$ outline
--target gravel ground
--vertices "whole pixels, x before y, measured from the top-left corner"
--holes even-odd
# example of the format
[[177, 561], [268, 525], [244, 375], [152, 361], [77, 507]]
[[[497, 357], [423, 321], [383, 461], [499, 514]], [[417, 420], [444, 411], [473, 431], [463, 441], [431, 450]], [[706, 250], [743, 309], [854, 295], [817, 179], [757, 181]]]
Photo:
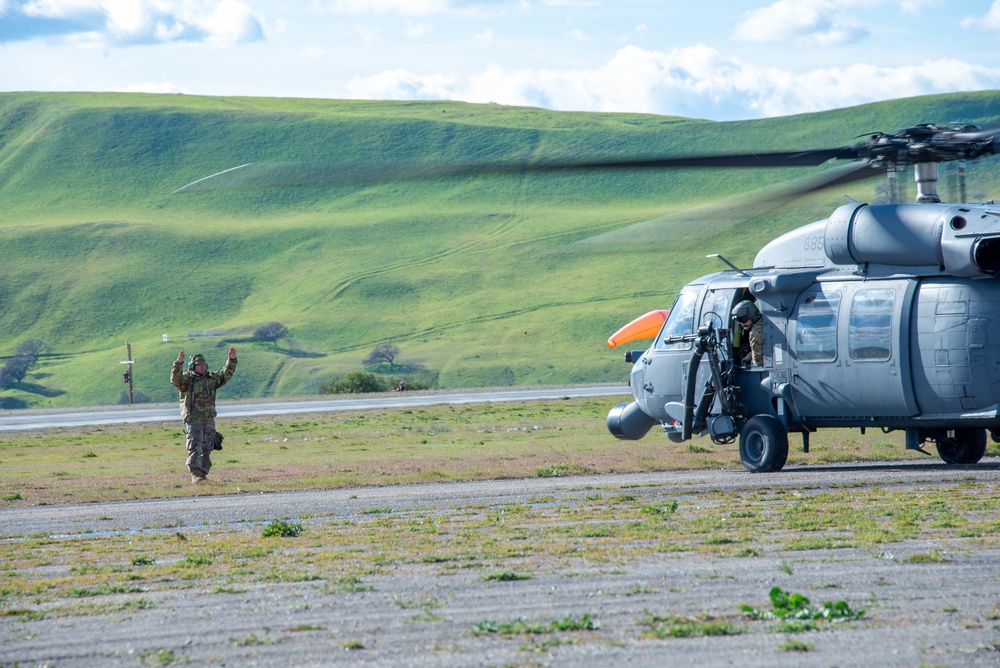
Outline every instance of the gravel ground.
[[[365, 579], [365, 587], [352, 592], [315, 581], [248, 586], [227, 594], [194, 588], [143, 593], [154, 605], [112, 614], [44, 618], [0, 617], [0, 666], [124, 666], [173, 664], [261, 666], [312, 665], [411, 666], [567, 665], [828, 666], [1000, 666], [1000, 544], [995, 536], [937, 542], [911, 541], [886, 545], [876, 551], [855, 549], [815, 550], [737, 558], [688, 553], [666, 554], [600, 567], [584, 563], [512, 582], [482, 580], [481, 572], [443, 571], [436, 564], [402, 564]], [[16, 508], [0, 511], [3, 540], [46, 534], [57, 540], [114, 526], [130, 532], [171, 522], [171, 530], [218, 532], [218, 524], [295, 514], [313, 522], [336, 522], [376, 506], [425, 512], [527, 502], [543, 495], [555, 502], [580, 501], [596, 487], [625, 489], [636, 496], [674, 491], [708, 498], [730, 489], [814, 489], [832, 484], [863, 489], [892, 484], [895, 490], [962, 485], [971, 479], [993, 485], [1000, 481], [1000, 459], [989, 458], [973, 468], [907, 463], [789, 468], [779, 474], [755, 475], [726, 470], [436, 484], [100, 504]], [[766, 593], [774, 586], [808, 595], [813, 601], [842, 600], [866, 611], [864, 618], [813, 632], [792, 634], [768, 631], [768, 623], [754, 622], [748, 632], [737, 635], [655, 639], [644, 637], [640, 620], [648, 611], [695, 617], [717, 614], [738, 623], [741, 603], [770, 608]], [[587, 614], [600, 628], [553, 634], [475, 635], [470, 631], [483, 620], [558, 620]], [[947, 563], [911, 563], [905, 556], [932, 552], [946, 554]], [[811, 651], [787, 651], [788, 640], [810, 644]], [[836, 588], [816, 589], [817, 583], [829, 583]]]

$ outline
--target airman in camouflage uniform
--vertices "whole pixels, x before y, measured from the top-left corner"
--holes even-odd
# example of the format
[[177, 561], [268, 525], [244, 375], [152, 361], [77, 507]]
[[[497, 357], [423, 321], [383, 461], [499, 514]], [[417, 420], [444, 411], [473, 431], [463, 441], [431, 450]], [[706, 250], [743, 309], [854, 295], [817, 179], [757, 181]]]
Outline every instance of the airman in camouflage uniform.
[[212, 465], [210, 458], [216, 435], [215, 418], [217, 414], [215, 405], [216, 391], [230, 379], [235, 371], [237, 360], [235, 348], [230, 348], [226, 365], [219, 372], [208, 372], [205, 357], [199, 354], [192, 355], [187, 371], [182, 371], [184, 352], [180, 352], [172, 367], [171, 382], [180, 391], [180, 407], [187, 437], [187, 462], [193, 484], [203, 483]]
[[735, 334], [746, 335], [749, 346], [749, 353], [742, 359], [735, 360], [740, 364], [749, 364], [755, 366], [760, 366], [764, 364], [763, 355], [763, 324], [762, 317], [756, 305], [751, 300], [743, 300], [736, 304], [732, 311], [732, 316], [740, 329], [736, 329]]

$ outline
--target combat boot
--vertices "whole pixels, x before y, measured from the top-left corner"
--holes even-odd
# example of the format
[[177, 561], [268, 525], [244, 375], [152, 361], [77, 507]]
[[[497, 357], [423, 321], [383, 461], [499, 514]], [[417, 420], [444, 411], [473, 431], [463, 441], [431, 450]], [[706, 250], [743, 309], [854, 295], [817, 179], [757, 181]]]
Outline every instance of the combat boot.
[[191, 480], [192, 484], [198, 484], [206, 482], [206, 476], [205, 472], [200, 469], [194, 468], [191, 471]]

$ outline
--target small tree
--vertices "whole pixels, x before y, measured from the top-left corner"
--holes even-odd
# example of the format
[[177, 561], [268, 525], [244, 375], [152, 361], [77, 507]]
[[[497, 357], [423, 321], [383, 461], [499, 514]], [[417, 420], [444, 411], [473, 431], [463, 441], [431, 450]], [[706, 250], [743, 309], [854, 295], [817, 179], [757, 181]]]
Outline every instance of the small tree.
[[16, 355], [28, 358], [31, 364], [36, 364], [40, 356], [51, 351], [51, 347], [40, 339], [32, 338], [24, 341], [19, 344], [15, 353]]
[[281, 323], [274, 321], [261, 326], [254, 332], [254, 338], [257, 340], [273, 342], [275, 348], [277, 348], [277, 343], [279, 339], [289, 336], [289, 331], [287, 327]]
[[0, 388], [5, 388], [22, 381], [31, 367], [31, 361], [28, 357], [22, 356], [16, 356], [9, 359], [0, 370]]
[[400, 352], [399, 347], [392, 344], [378, 344], [363, 361], [364, 366], [374, 366], [384, 363], [388, 363], [391, 372], [394, 367], [394, 361]]

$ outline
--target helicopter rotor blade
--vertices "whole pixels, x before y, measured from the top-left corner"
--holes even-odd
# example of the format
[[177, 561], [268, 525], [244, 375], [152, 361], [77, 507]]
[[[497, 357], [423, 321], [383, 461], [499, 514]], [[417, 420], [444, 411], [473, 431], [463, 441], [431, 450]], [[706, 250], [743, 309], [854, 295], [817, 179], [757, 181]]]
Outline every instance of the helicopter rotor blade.
[[538, 167], [539, 171], [558, 170], [621, 168], [645, 168], [660, 169], [683, 168], [735, 168], [748, 167], [753, 168], [818, 166], [832, 159], [858, 159], [858, 152], [852, 147], [841, 147], [830, 149], [816, 149], [801, 151], [735, 154], [639, 159], [614, 159], [546, 164], [542, 162]]
[[792, 190], [787, 197], [788, 199], [825, 189], [865, 180], [882, 174], [882, 170], [875, 169], [868, 161], [859, 161], [846, 166], [829, 170], [825, 173], [808, 184]]
[[913, 164], [977, 158], [1000, 153], [1000, 127], [982, 130], [972, 124], [959, 127], [925, 124], [905, 128], [894, 134], [873, 133], [865, 140], [848, 146], [790, 151], [651, 157], [621, 156], [602, 156], [579, 158], [512, 159], [463, 161], [443, 164], [404, 162], [330, 164], [288, 161], [248, 163], [199, 179], [177, 189], [175, 193], [234, 188], [360, 187], [389, 182], [550, 173], [571, 173], [598, 170], [658, 170], [700, 168], [754, 168], [815, 167], [833, 160], [845, 160], [887, 169]]
[[860, 161], [847, 165], [830, 168], [819, 175], [810, 176], [692, 208], [641, 221], [570, 244], [563, 252], [650, 252], [694, 244], [716, 236], [751, 219], [807, 194], [880, 176], [882, 172], [871, 167], [867, 162]]
[[968, 132], [960, 131], [953, 136], [956, 140], [961, 142], [978, 141], [994, 138], [1000, 135], [1000, 127], [986, 129], [988, 130], [972, 131]]
[[344, 165], [298, 162], [270, 162], [248, 163], [207, 176], [178, 188], [174, 193], [186, 193], [204, 190], [239, 188], [268, 188], [346, 186], [362, 186], [395, 181], [426, 180], [527, 174], [622, 169], [652, 170], [680, 168], [752, 168], [817, 166], [833, 159], [859, 159], [859, 150], [853, 146], [840, 148], [782, 152], [734, 154], [683, 157], [570, 159], [482, 161], [436, 164], [419, 163], [353, 164]]

